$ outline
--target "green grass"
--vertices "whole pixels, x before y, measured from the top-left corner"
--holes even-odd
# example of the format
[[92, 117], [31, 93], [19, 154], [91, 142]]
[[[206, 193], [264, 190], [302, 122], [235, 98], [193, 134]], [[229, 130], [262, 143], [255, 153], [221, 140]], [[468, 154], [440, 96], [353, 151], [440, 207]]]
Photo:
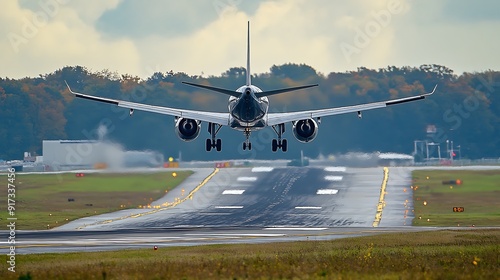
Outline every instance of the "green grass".
[[16, 279], [20, 276], [30, 275], [33, 279], [498, 279], [499, 271], [499, 252], [500, 230], [474, 229], [474, 230], [434, 231], [388, 234], [328, 241], [308, 241], [266, 244], [213, 245], [188, 247], [165, 247], [156, 251], [149, 249], [106, 252], [19, 255], [16, 260], [16, 274], [3, 269], [0, 273], [0, 279]]
[[[142, 173], [89, 173], [82, 177], [76, 177], [74, 173], [58, 174], [24, 174], [16, 176], [15, 184], [16, 188], [15, 207], [15, 215], [18, 219], [16, 223], [17, 229], [45, 229], [54, 227], [82, 217], [130, 208], [136, 208], [140, 205], [147, 205], [163, 196], [165, 192], [172, 189], [179, 184], [193, 172], [188, 171], [176, 172], [177, 176], [172, 176], [172, 172]], [[0, 195], [0, 201], [7, 201], [7, 187]], [[6, 209], [0, 212], [0, 217], [3, 221], [9, 216]], [[7, 176], [0, 176], [4, 181], [7, 185]], [[75, 202], [68, 202], [69, 198], [74, 198]]]
[[[459, 170], [455, 171], [445, 170], [422, 170], [413, 172], [413, 188], [414, 210], [415, 218], [412, 225], [424, 226], [500, 226], [500, 170], [482, 171], [477, 171]], [[463, 184], [459, 185], [443, 185], [442, 181], [456, 180], [457, 179], [463, 180]], [[465, 212], [453, 212], [453, 207], [464, 207]], [[425, 201], [428, 205], [423, 205]]]

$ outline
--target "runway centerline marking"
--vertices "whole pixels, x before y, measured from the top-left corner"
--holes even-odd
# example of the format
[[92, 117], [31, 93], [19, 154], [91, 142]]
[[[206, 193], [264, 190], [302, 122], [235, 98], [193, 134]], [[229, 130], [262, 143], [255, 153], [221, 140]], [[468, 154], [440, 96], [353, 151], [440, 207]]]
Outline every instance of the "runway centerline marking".
[[328, 181], [342, 181], [343, 177], [344, 176], [325, 176], [324, 179]]
[[216, 209], [241, 209], [245, 206], [215, 206]]
[[296, 206], [295, 209], [300, 209], [313, 210], [317, 210], [322, 209], [322, 207], [316, 206]]
[[316, 194], [320, 195], [324, 194], [329, 195], [334, 195], [338, 193], [338, 190], [334, 189], [319, 189]]
[[238, 181], [253, 182], [257, 180], [257, 177], [238, 177], [237, 180]]
[[225, 190], [221, 193], [224, 195], [240, 195], [244, 193], [246, 191], [244, 190]]

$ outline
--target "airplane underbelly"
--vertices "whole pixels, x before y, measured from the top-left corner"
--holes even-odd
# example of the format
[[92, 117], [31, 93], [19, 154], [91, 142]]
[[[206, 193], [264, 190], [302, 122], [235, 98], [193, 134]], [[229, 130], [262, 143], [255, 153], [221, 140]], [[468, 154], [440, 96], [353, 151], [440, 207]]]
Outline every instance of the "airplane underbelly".
[[232, 111], [231, 114], [233, 117], [241, 122], [247, 123], [251, 123], [259, 120], [262, 119], [265, 113], [260, 107], [261, 106], [235, 106]]
[[230, 122], [230, 126], [234, 129], [240, 130], [244, 130], [250, 128], [254, 130], [260, 129], [266, 126], [266, 116], [268, 107], [268, 103], [267, 99], [255, 99], [255, 96], [247, 96], [237, 99], [230, 99], [229, 102]]
[[252, 122], [243, 122], [234, 118], [235, 117], [231, 117], [230, 122], [230, 127], [237, 130], [242, 130], [242, 131], [248, 128], [252, 130], [258, 130], [263, 128], [266, 127], [264, 118], [262, 118]]

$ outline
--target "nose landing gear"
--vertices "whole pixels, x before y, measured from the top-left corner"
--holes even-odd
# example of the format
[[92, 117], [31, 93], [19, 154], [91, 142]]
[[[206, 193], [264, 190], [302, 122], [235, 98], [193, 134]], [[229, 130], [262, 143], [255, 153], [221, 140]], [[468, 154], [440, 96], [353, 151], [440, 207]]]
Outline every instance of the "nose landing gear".
[[245, 128], [244, 133], [246, 139], [244, 143], [243, 141], [243, 150], [248, 150], [246, 149], [251, 150], [252, 148], [252, 147], [251, 143], [249, 139], [251, 132], [252, 131], [248, 128]]

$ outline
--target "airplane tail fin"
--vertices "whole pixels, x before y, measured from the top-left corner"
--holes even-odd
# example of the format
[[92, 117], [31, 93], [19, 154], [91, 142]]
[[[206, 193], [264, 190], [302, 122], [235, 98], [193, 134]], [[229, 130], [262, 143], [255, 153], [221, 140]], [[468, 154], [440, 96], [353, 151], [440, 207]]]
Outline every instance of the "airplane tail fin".
[[[192, 86], [202, 88], [213, 91], [236, 97], [238, 97], [242, 94], [233, 90], [203, 85], [187, 82], [181, 82], [183, 83]], [[247, 40], [247, 55], [246, 76], [246, 86], [250, 86], [251, 84], [250, 62], [250, 21], [248, 21]]]
[[251, 81], [250, 62], [250, 21], [248, 21], [247, 36], [247, 57], [246, 76], [246, 86], [250, 86], [251, 85]]
[[[308, 85], [296, 87], [287, 88], [269, 91], [255, 93], [257, 98], [259, 98], [272, 95], [291, 91], [303, 89], [316, 86], [318, 85], [316, 84], [312, 85]], [[251, 81], [250, 60], [250, 21], [248, 21], [247, 32], [247, 55], [246, 76], [246, 86], [250, 86], [251, 85]]]
[[[312, 85], [307, 85], [280, 89], [255, 93], [256, 97], [259, 98], [277, 94], [308, 88], [318, 86], [318, 84], [310, 84]], [[188, 82], [181, 82], [188, 85], [206, 89], [218, 92], [235, 97], [239, 97], [242, 93], [236, 91], [204, 85], [196, 84]], [[247, 32], [247, 54], [246, 77], [246, 86], [251, 86], [251, 82], [250, 59], [250, 21], [248, 21]]]

